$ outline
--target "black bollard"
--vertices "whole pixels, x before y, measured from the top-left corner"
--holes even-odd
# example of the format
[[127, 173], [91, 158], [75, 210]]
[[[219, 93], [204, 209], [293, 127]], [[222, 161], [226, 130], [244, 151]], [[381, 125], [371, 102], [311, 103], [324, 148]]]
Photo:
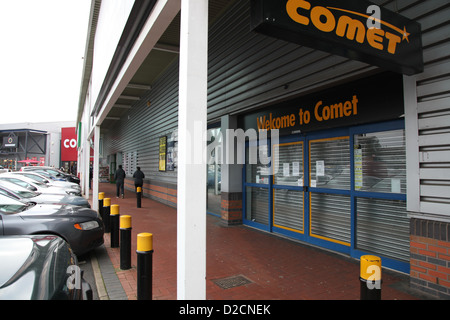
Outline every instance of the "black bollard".
[[131, 216], [125, 215], [120, 217], [120, 269], [127, 270], [131, 268], [131, 232], [132, 228], [131, 227]]
[[103, 221], [105, 229], [105, 233], [110, 233], [110, 210], [111, 202], [110, 198], [106, 198], [104, 199], [103, 214]]
[[137, 299], [140, 300], [152, 300], [152, 268], [153, 246], [153, 235], [149, 233], [140, 233], [137, 237]]
[[142, 191], [142, 188], [141, 187], [137, 187], [137, 193], [136, 191], [137, 201], [137, 208], [141, 208]]
[[111, 248], [115, 248], [119, 247], [119, 222], [120, 218], [119, 209], [119, 205], [116, 204], [111, 206], [110, 221], [110, 228], [111, 233], [110, 238], [111, 244]]
[[381, 275], [381, 258], [371, 255], [365, 255], [360, 257], [360, 300], [381, 300], [381, 284], [382, 280]]
[[103, 205], [104, 199], [104, 192], [100, 192], [98, 195], [98, 212], [99, 216], [103, 219], [103, 207], [104, 203]]

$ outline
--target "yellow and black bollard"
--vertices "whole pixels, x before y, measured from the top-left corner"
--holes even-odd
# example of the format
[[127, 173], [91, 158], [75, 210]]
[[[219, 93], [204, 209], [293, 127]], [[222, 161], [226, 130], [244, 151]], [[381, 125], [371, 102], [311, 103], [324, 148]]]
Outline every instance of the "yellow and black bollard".
[[127, 270], [131, 268], [131, 229], [132, 231], [131, 222], [131, 216], [125, 215], [120, 217], [120, 269]]
[[152, 300], [152, 274], [153, 242], [153, 235], [150, 233], [140, 233], [137, 237], [137, 299], [140, 300]]
[[103, 216], [102, 216], [105, 229], [105, 233], [109, 233], [110, 231], [110, 213], [111, 199], [109, 198], [104, 198], [103, 211]]
[[115, 248], [119, 247], [119, 222], [120, 218], [119, 209], [119, 205], [116, 204], [111, 206], [110, 221], [111, 235], [110, 233], [111, 248]]
[[104, 197], [105, 193], [104, 192], [100, 192], [98, 195], [98, 212], [101, 218], [103, 219], [103, 207]]
[[137, 208], [141, 208], [142, 191], [142, 190], [141, 186], [136, 188], [137, 204]]
[[360, 258], [360, 297], [361, 300], [381, 300], [381, 285], [382, 279], [381, 275], [382, 271], [381, 266], [381, 258], [371, 255], [365, 255]]

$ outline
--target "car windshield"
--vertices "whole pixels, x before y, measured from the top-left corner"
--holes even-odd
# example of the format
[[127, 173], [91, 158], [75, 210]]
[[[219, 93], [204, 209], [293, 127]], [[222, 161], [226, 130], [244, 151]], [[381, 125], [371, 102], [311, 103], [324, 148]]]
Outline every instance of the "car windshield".
[[61, 172], [54, 170], [49, 169], [48, 171], [51, 175], [55, 176], [59, 176], [63, 175]]
[[37, 173], [42, 175], [53, 180], [55, 179], [52, 175], [45, 171], [37, 170], [36, 171]]
[[19, 190], [15, 191], [23, 198], [31, 198], [35, 197], [39, 195], [39, 193], [31, 191]]
[[34, 179], [32, 180], [45, 184], [50, 182], [47, 179], [40, 177], [36, 175], [30, 174], [24, 174], [24, 176], [29, 177], [27, 178]]
[[7, 177], [3, 179], [10, 182], [11, 182], [15, 184], [33, 191], [37, 191], [37, 188], [36, 188], [30, 184], [25, 181], [19, 179]]

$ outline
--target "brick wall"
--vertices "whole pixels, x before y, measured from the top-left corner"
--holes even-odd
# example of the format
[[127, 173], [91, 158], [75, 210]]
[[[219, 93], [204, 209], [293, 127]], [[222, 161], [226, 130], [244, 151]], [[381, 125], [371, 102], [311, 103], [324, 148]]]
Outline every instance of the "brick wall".
[[[164, 182], [153, 180], [149, 180], [145, 179], [142, 190], [144, 196], [156, 201], [163, 203], [172, 207], [176, 208], [177, 204], [177, 188], [176, 184]], [[126, 178], [125, 181], [125, 189], [133, 191], [135, 190], [134, 184], [134, 180]]]
[[410, 262], [410, 284], [412, 288], [417, 289], [425, 293], [441, 299], [450, 299], [450, 223], [441, 222], [412, 218], [411, 221], [410, 251], [411, 255]]
[[222, 221], [228, 225], [234, 225], [242, 223], [242, 192], [221, 192], [221, 217]]

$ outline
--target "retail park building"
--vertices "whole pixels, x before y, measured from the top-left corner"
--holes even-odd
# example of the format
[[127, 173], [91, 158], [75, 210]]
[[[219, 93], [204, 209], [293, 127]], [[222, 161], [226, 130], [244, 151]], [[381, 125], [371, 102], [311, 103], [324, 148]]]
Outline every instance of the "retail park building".
[[113, 174], [120, 164], [127, 173], [126, 188], [134, 190], [132, 174], [138, 165], [146, 175], [143, 191], [146, 196], [178, 209], [178, 298], [205, 299], [206, 214], [218, 215], [224, 224], [241, 224], [357, 258], [365, 254], [381, 256], [384, 267], [408, 274], [411, 286], [438, 297], [450, 298], [450, 81], [448, 75], [450, 71], [450, 6], [448, 0], [406, 1], [329, 1], [209, 0], [108, 1], [92, 0], [78, 113], [79, 161], [84, 190], [87, 190], [90, 147], [94, 145], [94, 205], [97, 199], [99, 172]]
[[57, 168], [64, 168], [65, 171], [77, 174], [77, 141], [76, 130], [74, 121], [66, 121], [64, 122], [42, 122], [32, 123], [26, 122], [20, 123], [0, 124], [0, 138], [2, 142], [0, 150], [0, 166], [5, 170], [19, 170], [21, 167], [29, 165], [51, 166]]

